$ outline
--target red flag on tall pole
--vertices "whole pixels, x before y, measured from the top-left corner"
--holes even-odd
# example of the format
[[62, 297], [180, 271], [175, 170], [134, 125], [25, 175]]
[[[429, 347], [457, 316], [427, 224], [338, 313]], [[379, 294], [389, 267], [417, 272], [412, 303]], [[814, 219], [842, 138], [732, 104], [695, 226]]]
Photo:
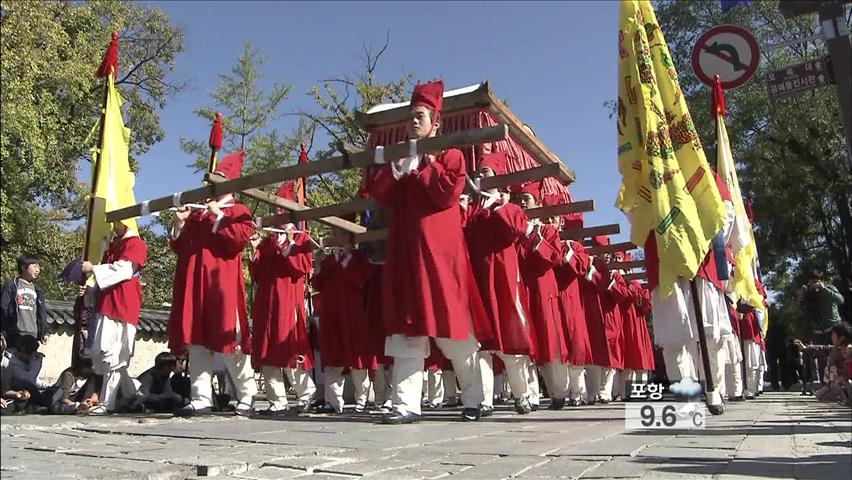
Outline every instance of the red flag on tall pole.
[[217, 152], [221, 149], [222, 143], [221, 113], [216, 112], [213, 124], [211, 128], [208, 144], [211, 149], [211, 151], [209, 159], [207, 172], [212, 174], [215, 170], [217, 165]]

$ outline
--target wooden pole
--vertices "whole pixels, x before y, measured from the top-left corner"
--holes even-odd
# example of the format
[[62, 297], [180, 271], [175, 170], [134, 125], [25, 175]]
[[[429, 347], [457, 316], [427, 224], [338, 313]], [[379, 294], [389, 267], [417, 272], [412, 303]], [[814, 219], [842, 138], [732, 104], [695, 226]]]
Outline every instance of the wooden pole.
[[695, 280], [690, 280], [690, 286], [694, 311], [696, 320], [699, 339], [699, 344], [705, 377], [705, 391], [708, 405], [710, 401], [710, 392], [715, 391], [715, 387], [711, 373], [711, 370], [705, 330], [704, 325], [703, 314], [698, 296], [698, 292]]
[[585, 250], [590, 255], [599, 255], [607, 253], [613, 253], [626, 251], [636, 249], [636, 245], [631, 242], [625, 242], [596, 247], [590, 247]]
[[479, 185], [481, 190], [487, 190], [495, 188], [499, 188], [521, 183], [543, 179], [543, 178], [555, 176], [559, 174], [559, 165], [555, 164], [547, 164], [541, 166], [500, 175], [482, 178]]
[[645, 272], [641, 272], [639, 273], [631, 273], [623, 275], [624, 280], [627, 282], [634, 280], [647, 280], [647, 273]]
[[[144, 212], [157, 212], [174, 206], [176, 199], [179, 203], [198, 202], [214, 197], [306, 176], [380, 164], [379, 158], [374, 149], [360, 152], [335, 156], [325, 159], [280, 168], [181, 192], [175, 196], [163, 197], [107, 213], [107, 219], [111, 221], [139, 216]], [[417, 142], [417, 150], [419, 154], [439, 152], [451, 147], [466, 146], [506, 139], [509, 129], [503, 124], [493, 127], [469, 130], [449, 135], [429, 138]], [[383, 147], [383, 161], [388, 162], [409, 156], [410, 142], [396, 144]]]
[[539, 207], [528, 209], [524, 212], [528, 218], [547, 218], [552, 216], [594, 211], [595, 207], [595, 203], [594, 200], [584, 200], [558, 205]]
[[593, 237], [599, 235], [607, 235], [620, 233], [620, 226], [617, 224], [610, 224], [606, 225], [576, 229], [564, 230], [560, 232], [560, 238], [564, 240], [581, 240], [584, 238]]
[[607, 264], [608, 268], [613, 269], [620, 269], [629, 270], [639, 268], [644, 268], [645, 264], [644, 260], [634, 260], [632, 261], [615, 261]]

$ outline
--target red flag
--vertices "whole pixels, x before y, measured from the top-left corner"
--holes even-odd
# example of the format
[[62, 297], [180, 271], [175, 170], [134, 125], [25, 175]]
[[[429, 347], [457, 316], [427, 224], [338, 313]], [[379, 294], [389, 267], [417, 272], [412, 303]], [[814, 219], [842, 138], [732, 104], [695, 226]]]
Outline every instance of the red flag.
[[216, 112], [214, 122], [212, 126], [208, 143], [210, 148], [214, 151], [220, 151], [222, 144], [222, 138], [221, 115], [219, 112]]
[[[296, 188], [297, 201], [300, 205], [304, 205], [306, 200], [306, 182], [305, 177], [300, 177], [297, 179]], [[304, 142], [300, 146], [300, 152], [298, 162], [300, 164], [308, 163], [309, 161], [305, 147]]]
[[99, 68], [96, 72], [96, 77], [107, 77], [111, 74], [115, 75], [117, 72], [117, 57], [118, 53], [117, 38], [117, 31], [112, 31], [111, 41], [103, 58]]

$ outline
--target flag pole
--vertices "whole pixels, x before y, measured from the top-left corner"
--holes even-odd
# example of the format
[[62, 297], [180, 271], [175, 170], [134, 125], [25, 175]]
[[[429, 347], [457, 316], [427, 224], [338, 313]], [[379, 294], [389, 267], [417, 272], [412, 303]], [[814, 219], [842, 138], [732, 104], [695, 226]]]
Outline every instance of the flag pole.
[[701, 354], [705, 379], [705, 390], [707, 403], [711, 402], [709, 392], [715, 391], [715, 385], [711, 373], [709, 354], [707, 347], [706, 332], [705, 334], [703, 314], [698, 296], [698, 291], [695, 278], [690, 281], [690, 286], [693, 305], [696, 320], [699, 339], [699, 343]]
[[[103, 90], [103, 96], [99, 124], [99, 131], [94, 158], [92, 163], [93, 173], [89, 194], [88, 209], [85, 238], [82, 255], [82, 261], [92, 261], [89, 254], [89, 246], [92, 240], [92, 226], [95, 207], [95, 191], [99, 180], [101, 163], [103, 154], [101, 150], [103, 144], [106, 119], [106, 113], [109, 91], [109, 75], [115, 75], [117, 68], [117, 32], [113, 31], [111, 35], [111, 41], [96, 75], [104, 77]], [[75, 332], [72, 341], [72, 347], [71, 364], [75, 368], [79, 362], [83, 328], [87, 326], [89, 316], [84, 304], [84, 297], [78, 296], [75, 300], [74, 310], [75, 324]], [[81, 281], [81, 285], [85, 285], [86, 281], [85, 275]]]

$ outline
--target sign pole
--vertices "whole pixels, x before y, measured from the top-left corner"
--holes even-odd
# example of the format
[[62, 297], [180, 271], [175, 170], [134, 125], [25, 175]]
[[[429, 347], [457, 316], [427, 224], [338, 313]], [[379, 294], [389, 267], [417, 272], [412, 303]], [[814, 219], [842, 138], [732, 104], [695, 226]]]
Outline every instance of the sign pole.
[[841, 3], [831, 3], [825, 2], [819, 10], [819, 17], [825, 42], [831, 58], [837, 93], [840, 104], [840, 109], [846, 138], [848, 159], [852, 163], [852, 47], [850, 43], [849, 31], [844, 16], [844, 9]]

